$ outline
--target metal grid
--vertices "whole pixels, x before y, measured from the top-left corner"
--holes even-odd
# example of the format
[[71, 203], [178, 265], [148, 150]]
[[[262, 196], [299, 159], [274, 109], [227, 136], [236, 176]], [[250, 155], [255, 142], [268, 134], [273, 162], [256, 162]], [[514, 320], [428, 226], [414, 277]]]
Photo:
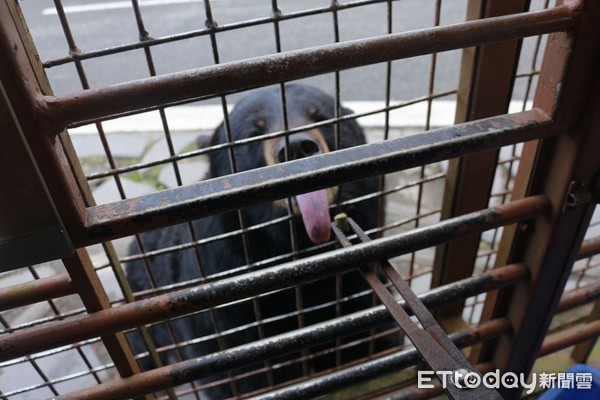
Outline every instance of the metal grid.
[[[87, 173], [86, 179], [92, 186], [102, 178], [114, 181], [120, 197], [125, 200], [128, 195], [121, 184], [121, 179], [155, 167], [164, 165], [172, 167], [177, 187], [183, 185], [183, 181], [180, 167], [185, 160], [200, 156], [211, 150], [207, 148], [189, 151], [179, 154], [175, 149], [168, 116], [169, 108], [165, 108], [164, 103], [172, 106], [198, 100], [187, 93], [177, 94], [159, 104], [145, 104], [142, 100], [129, 109], [121, 103], [114, 107], [105, 101], [112, 95], [107, 92], [107, 97], [102, 96], [100, 87], [99, 92], [89, 91], [75, 101], [69, 95], [55, 96], [56, 103], [49, 101], [51, 118], [46, 126], [51, 130], [58, 129], [64, 124], [74, 127], [94, 121], [94, 125], [105, 152], [105, 163], [109, 164], [106, 170]], [[99, 51], [80, 51], [70, 31], [68, 17], [59, 0], [55, 4], [70, 51], [70, 56], [42, 62], [45, 68], [52, 68], [65, 64], [74, 64], [83, 89], [90, 87], [84, 66], [86, 61], [100, 57], [142, 49], [150, 76], [158, 75], [154, 66], [153, 52], [157, 46], [198, 37], [206, 37], [211, 43], [211, 51], [215, 65], [220, 61], [221, 38], [227, 33], [235, 32], [251, 26], [273, 26], [275, 33], [275, 53], [284, 50], [281, 40], [284, 30], [280, 28], [286, 21], [301, 20], [305, 18], [320, 18], [324, 16], [333, 20], [333, 40], [327, 43], [335, 43], [348, 39], [340, 37], [340, 17], [345, 11], [365, 7], [374, 7], [387, 8], [387, 33], [395, 32], [396, 28], [393, 23], [394, 7], [402, 2], [377, 1], [335, 2], [316, 9], [287, 12], [280, 10], [276, 1], [272, 2], [270, 7], [264, 9], [272, 15], [251, 20], [220, 25], [214, 23], [210, 2], [204, 2], [207, 23], [206, 28], [181, 34], [168, 35], [160, 38], [150, 38], [146, 30], [140, 5], [136, 1], [132, 2], [136, 24], [140, 38], [140, 42], [119, 45]], [[421, 166], [423, 160], [413, 164], [399, 160], [406, 154], [397, 155], [384, 153], [389, 166], [384, 165], [380, 172], [390, 172], [414, 166], [416, 171], [411, 174], [411, 169], [403, 177], [404, 181], [399, 181], [396, 175], [381, 175], [387, 188], [379, 194], [383, 200], [407, 193], [412, 197], [416, 191], [415, 210], [405, 217], [391, 216], [388, 207], [388, 220], [372, 233], [383, 233], [390, 238], [389, 245], [396, 248], [386, 250], [384, 245], [373, 246], [373, 252], [379, 256], [391, 256], [398, 253], [405, 253], [402, 257], [396, 259], [396, 263], [409, 280], [425, 276], [431, 271], [433, 264], [433, 256], [418, 252], [421, 248], [425, 249], [442, 242], [428, 242], [428, 246], [401, 251], [397, 248], [401, 242], [402, 232], [425, 226], [430, 226], [440, 220], [443, 204], [427, 204], [425, 199], [435, 197], [437, 188], [434, 184], [445, 178], [445, 174], [439, 164], [430, 162], [445, 160], [453, 156], [462, 155], [464, 151], [462, 147], [470, 141], [456, 141], [456, 145], [450, 141], [436, 147], [439, 155], [431, 153], [420, 159], [430, 161]], [[79, 184], [88, 208], [88, 217], [85, 230], [73, 235], [75, 243], [79, 246], [102, 242], [104, 257], [100, 257], [93, 265], [84, 253], [78, 254], [76, 262], [70, 261], [71, 266], [66, 269], [71, 275], [70, 280], [64, 271], [59, 276], [60, 283], [41, 279], [32, 272], [32, 278], [52, 289], [46, 298], [58, 297], [77, 292], [81, 295], [81, 289], [74, 289], [72, 281], [80, 282], [82, 277], [73, 276], [75, 267], [85, 266], [89, 281], [97, 281], [92, 272], [111, 276], [117, 283], [120, 290], [112, 296], [110, 303], [118, 310], [125, 310], [124, 306], [119, 306], [124, 301], [129, 302], [133, 300], [132, 294], [127, 290], [121, 265], [140, 257], [144, 259], [157, 254], [142, 251], [141, 256], [118, 254], [110, 242], [103, 242], [107, 239], [121, 237], [142, 231], [141, 227], [131, 225], [131, 216], [138, 212], [149, 217], [155, 226], [167, 225], [200, 216], [184, 202], [173, 205], [183, 210], [183, 218], [176, 220], [162, 218], [160, 210], [148, 213], [144, 210], [132, 207], [120, 217], [119, 213], [127, 207], [113, 208], [109, 205], [96, 207], [84, 183]], [[104, 128], [105, 115], [125, 115], [152, 110], [158, 112], [160, 129], [164, 135], [165, 146], [168, 155], [149, 162], [124, 162], [113, 157], [110, 139]], [[10, 391], [3, 388], [4, 397], [13, 398], [24, 393], [36, 393], [38, 387], [47, 388], [54, 395], [62, 394], [60, 383], [64, 381], [79, 378], [79, 374], [50, 379], [40, 366], [38, 360], [44, 357], [52, 357], [55, 353], [77, 351], [79, 357], [86, 365], [81, 375], [92, 377], [96, 384], [114, 378], [113, 366], [109, 364], [92, 365], [85, 353], [88, 346], [103, 350], [103, 345], [96, 339], [84, 339], [90, 335], [105, 334], [135, 326], [144, 321], [149, 322], [159, 320], [156, 316], [149, 319], [143, 316], [124, 325], [115, 314], [115, 325], [106, 327], [99, 334], [98, 325], [90, 325], [83, 335], [78, 339], [75, 333], [66, 338], [65, 347], [49, 351], [53, 354], [38, 354], [6, 362], [3, 366], [8, 367], [16, 363], [31, 366], [44, 382], [38, 385], [23, 387]], [[493, 117], [489, 119], [489, 127], [500, 128], [497, 136], [490, 135], [490, 142], [472, 140], [476, 149], [491, 149], [509, 143], [519, 143], [524, 140], [553, 135], [558, 133], [544, 117], [527, 111], [527, 101], [530, 95], [530, 85], [538, 74], [538, 58], [534, 56], [528, 70], [517, 74], [517, 78], [528, 80], [523, 98], [523, 116], [512, 119]], [[360, 122], [372, 115], [384, 115], [383, 136], [373, 141], [394, 139], [398, 134], [390, 125], [390, 118], [398, 111], [413, 104], [424, 103], [423, 126], [413, 127], [415, 131], [429, 130], [432, 126], [432, 116], [436, 99], [456, 96], [457, 90], [451, 89], [439, 92], [434, 91], [437, 59], [435, 54], [430, 58], [429, 81], [424, 96], [394, 104], [392, 92], [394, 71], [401, 68], [399, 61], [389, 61], [381, 65], [385, 71], [385, 93], [382, 107], [376, 110], [352, 116]], [[3, 314], [3, 324], [7, 333], [23, 331], [23, 343], [27, 343], [32, 328], [48, 326], [55, 334], [54, 340], [58, 340], [58, 333], [70, 324], [69, 317], [74, 317], [82, 321], [89, 321], [85, 311], [105, 310], [98, 313], [100, 322], [111, 321], [110, 311], [107, 307], [107, 303], [94, 308], [93, 299], [86, 301], [84, 297], [84, 306], [71, 306], [64, 309], [57, 307], [53, 299], [47, 302], [54, 315], [50, 317], [12, 326], [5, 319]], [[231, 278], [231, 274], [251, 273], [252, 292], [260, 297], [259, 273], [252, 273], [254, 269], [289, 261], [306, 254], [295, 249], [291, 253], [260, 263], [252, 263], [235, 271], [182, 284], [138, 294], [139, 295], [160, 295], [168, 291], [185, 289], [199, 283], [214, 282], [224, 278]], [[520, 149], [513, 144], [509, 149], [508, 156], [498, 162], [493, 174], [500, 182], [501, 190], [490, 197], [489, 206], [506, 203], [512, 188], [514, 175], [513, 171], [517, 168]], [[236, 208], [248, 202], [258, 200], [245, 196], [234, 197], [229, 204], [216, 204], [224, 199], [223, 194], [207, 183], [200, 187], [213, 196], [213, 204], [208, 195], [206, 200], [213, 210]], [[484, 271], [489, 271], [494, 262], [501, 231], [494, 231], [488, 245], [481, 245], [477, 257], [485, 262], [474, 264]], [[361, 375], [349, 370], [346, 375], [334, 376], [329, 384], [317, 378], [312, 390], [328, 390], [341, 387], [350, 382], [370, 377], [369, 373], [363, 371]], [[334, 72], [331, 81], [336, 104], [343, 104], [343, 89], [350, 79], [343, 73]], [[415, 350], [406, 350], [398, 353], [385, 361], [393, 364], [395, 369], [415, 361]], [[307, 173], [308, 177], [322, 180], [323, 184], [349, 180], [334, 168], [329, 176], [317, 173]], [[455, 43], [437, 45], [427, 49], [423, 53], [462, 47], [473, 39], [454, 36]], [[479, 321], [475, 311], [476, 305], [484, 301], [485, 295], [478, 295], [472, 304], [467, 304], [463, 311], [470, 315], [464, 319], [472, 325]], [[594, 268], [593, 257], [588, 256], [587, 263], [583, 270], [575, 269], [574, 274], [579, 274], [575, 290], [582, 288], [583, 276], [592, 273]], [[204, 97], [207, 101], [216, 100], [226, 121], [227, 109], [230, 104], [230, 96], [215, 96], [207, 93]], [[568, 18], [561, 20], [557, 17], [553, 25], [539, 25], [540, 32], [567, 29], [571, 26]], [[298, 191], [305, 177], [293, 178], [288, 188], [283, 188], [274, 196], [284, 196]], [[506, 320], [497, 322], [487, 335], [482, 335], [479, 339], [484, 340], [507, 331]], [[447, 137], [451, 129], [438, 134], [434, 132], [421, 142], [434, 147], [440, 137]], [[310, 383], [282, 390], [282, 396], [294, 393], [302, 398], [307, 392], [298, 391], [302, 388], [307, 391]], [[465, 345], [471, 344], [479, 332], [478, 328], [469, 328], [467, 335], [457, 340]], [[443, 3], [438, 0], [433, 8], [433, 26], [439, 26]], [[143, 90], [142, 86], [125, 84], [119, 95], [131, 93], [132, 98], [137, 97], [136, 90]], [[241, 229], [231, 234], [243, 236], [254, 229], [263, 228], [246, 226], [240, 211]], [[203, 242], [194, 239], [193, 227], [189, 223], [192, 243], [165, 251], [180, 251]], [[249, 87], [238, 82], [222, 88], [224, 94]], [[239, 184], [246, 187], [253, 185], [258, 188], [265, 187], [261, 182], [252, 182], [246, 179], [240, 179]], [[331, 160], [315, 165], [319, 167], [330, 167], [340, 163], [331, 156]], [[384, 150], [384, 146], [371, 146], [378, 163], [385, 159], [383, 155], [377, 156], [378, 149]], [[95, 393], [102, 396], [109, 386], [99, 386], [91, 389], [91, 393]], [[269, 76], [260, 81], [250, 81], [252, 86], [269, 83], [275, 83], [276, 79], [271, 81]], [[114, 345], [107, 344], [108, 351], [113, 359], [118, 359]], [[68, 140], [63, 137], [63, 145], [70, 157], [73, 153]], [[273, 133], [271, 136], [286, 135], [307, 127]], [[189, 202], [192, 198], [192, 191], [185, 193], [185, 188], [181, 188], [185, 201]], [[414, 48], [392, 58], [403, 57], [415, 50], [419, 55], [422, 50]], [[125, 365], [121, 358], [120, 367], [121, 376], [128, 376]], [[336, 125], [344, 118], [337, 115], [335, 119], [323, 123]], [[307, 159], [303, 166], [307, 171], [311, 171], [315, 166]], [[198, 386], [192, 386], [182, 389], [182, 393], [198, 391]], [[325, 256], [319, 257], [319, 264], [326, 263], [334, 257]], [[454, 299], [464, 299], [469, 292], [465, 291], [455, 295]], [[360, 259], [360, 255], [349, 253], [345, 255], [350, 260]], [[114, 233], [105, 237], [102, 230], [108, 226]], [[541, 40], [536, 39], [534, 55], [539, 52]], [[374, 165], [376, 161], [366, 161], [362, 167], [366, 169]], [[261, 363], [263, 370], [268, 371], [272, 367], [269, 362]], [[514, 35], [529, 34], [536, 31], [536, 27]], [[384, 363], [373, 363], [373, 371], [381, 368]], [[300, 72], [292, 72], [289, 77], [296, 78], [301, 77]], [[155, 194], [157, 202], [164, 198], [160, 192]], [[169, 391], [166, 396], [173, 398], [177, 395], [174, 391]], [[73, 340], [84, 340], [78, 345], [69, 345]], [[522, 273], [516, 273], [514, 280], [523, 279]], [[499, 281], [496, 285], [505, 285], [514, 281]], [[516, 131], [510, 132], [511, 125], [519, 124]], [[498, 35], [502, 35], [501, 25], [496, 25]], [[289, 215], [283, 221], [292, 221], [295, 216]], [[17, 356], [19, 351], [12, 353], [8, 351], [8, 357]], [[54, 104], [64, 105], [66, 109], [54, 108]], [[108, 105], [98, 109], [92, 106], [98, 104]], [[30, 291], [31, 295], [39, 293], [39, 288]], [[124, 382], [120, 387], [117, 379], [114, 388], [123, 388]], [[275, 343], [270, 351], [277, 355]], [[482, 126], [471, 125], [473, 132]], [[78, 166], [76, 161], [72, 161], [73, 168], [77, 170]], [[466, 221], [459, 218], [456, 222], [463, 225]], [[516, 220], [522, 220], [528, 214], [524, 213]], [[411, 38], [407, 36], [400, 39], [410, 42]], [[89, 382], [84, 382], [81, 387], [91, 386]], [[533, 123], [523, 123], [528, 119], [534, 119]], [[33, 301], [26, 297], [24, 305]], [[341, 55], [332, 48], [332, 55]], [[192, 310], [184, 307], [181, 312], [188, 312]], [[448, 301], [451, 295], [447, 294], [443, 301]], [[18, 334], [13, 338], [17, 344], [19, 339]], [[116, 218], [104, 218], [112, 213]], [[367, 54], [368, 63], [374, 62]], [[284, 59], [275, 57], [270, 62]], [[53, 346], [59, 343], [50, 339]], [[347, 58], [341, 63], [350, 63]], [[328, 67], [333, 72], [337, 67]], [[436, 306], [435, 302], [430, 304], [425, 301], [430, 306]], [[354, 154], [347, 154], [351, 160]], [[11, 308], [21, 305], [17, 302]], [[359, 161], [358, 154], [353, 160]], [[436, 284], [443, 284], [448, 282], [441, 281]], [[478, 286], [478, 291], [486, 286]], [[39, 350], [48, 345], [42, 344]], [[414, 178], [406, 180], [407, 175]], [[106, 375], [104, 371], [113, 371]], [[151, 353], [155, 350], [150, 345]], [[446, 234], [444, 240], [450, 239]], [[467, 276], [473, 274], [471, 269]], [[320, 73], [316, 70], [309, 73]], [[301, 313], [307, 310], [297, 310]], [[553, 17], [548, 13], [548, 18]], [[267, 54], [274, 52], [270, 50]]]

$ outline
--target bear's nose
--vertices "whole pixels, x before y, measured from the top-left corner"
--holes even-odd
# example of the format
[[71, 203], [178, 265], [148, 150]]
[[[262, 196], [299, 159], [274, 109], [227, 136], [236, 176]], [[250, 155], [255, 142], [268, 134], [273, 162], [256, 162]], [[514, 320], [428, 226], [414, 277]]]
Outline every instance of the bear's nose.
[[[293, 160], [308, 157], [321, 152], [321, 149], [319, 145], [309, 134], [303, 133], [299, 133], [289, 136], [289, 146], [288, 150], [289, 160]], [[285, 152], [285, 138], [283, 138], [278, 142], [277, 149], [277, 158], [278, 162], [282, 162], [286, 161]]]

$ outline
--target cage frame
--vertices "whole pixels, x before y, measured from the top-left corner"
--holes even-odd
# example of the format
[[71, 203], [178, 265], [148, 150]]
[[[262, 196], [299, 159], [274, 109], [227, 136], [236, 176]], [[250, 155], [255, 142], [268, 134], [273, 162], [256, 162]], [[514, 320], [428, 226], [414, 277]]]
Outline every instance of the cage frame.
[[[600, 48], [600, 6], [589, 0], [567, 0], [556, 7], [542, 11], [499, 16], [516, 10], [494, 10], [502, 1], [490, 1], [483, 20], [325, 46], [230, 63], [61, 96], [53, 96], [18, 8], [8, 0], [0, 2], [0, 53], [7, 62], [0, 65], [1, 80], [18, 129], [22, 131], [67, 234], [76, 249], [72, 256], [62, 258], [70, 275], [40, 281], [18, 298], [15, 291], [0, 292], [2, 303], [12, 307], [75, 292], [81, 297], [89, 314], [0, 336], [0, 359], [5, 360], [63, 344], [48, 331], [58, 332], [69, 324], [98, 319], [127, 308], [114, 327], [101, 330], [101, 336], [123, 379], [141, 373], [121, 330], [150, 319], [132, 320], [130, 312], [137, 303], [112, 308], [84, 247], [96, 243], [105, 243], [109, 252], [115, 253], [106, 241], [154, 228], [174, 224], [266, 199], [261, 191], [268, 186], [271, 199], [284, 198], [306, 189], [307, 181], [314, 189], [344, 182], [350, 170], [354, 179], [461, 156], [451, 171], [452, 199], [444, 202], [446, 220], [464, 226], [469, 218], [491, 212], [500, 215], [508, 208], [516, 216], [496, 222], [505, 226], [495, 271], [520, 262], [529, 271], [512, 285], [486, 297], [483, 320], [502, 324], [497, 341], [488, 341], [471, 356], [474, 363], [491, 363], [502, 370], [528, 373], [538, 355], [567, 344], [584, 342], [598, 336], [597, 311], [590, 315], [585, 334], [558, 343], [544, 340], [552, 317], [561, 303], [562, 289], [583, 244], [588, 256], [600, 252], [600, 245], [582, 241], [598, 199], [599, 160], [593, 155], [599, 144], [597, 108], [600, 81], [593, 76]], [[457, 125], [416, 136], [328, 154], [314, 159], [299, 160], [278, 169], [267, 167], [258, 175], [242, 174], [200, 183], [106, 205], [94, 205], [64, 128], [206, 95], [216, 95], [362, 65], [484, 44], [466, 67], [460, 91], [470, 94], [457, 113]], [[495, 97], [495, 103], [480, 111], [492, 78], [486, 65], [498, 55], [508, 55], [502, 65], [504, 89], [514, 77], [514, 62], [521, 37], [550, 33], [533, 108], [529, 111], [506, 115], [507, 95]], [[479, 152], [529, 140], [524, 149], [511, 203], [485, 211], [487, 204], [467, 205], [460, 198], [479, 176], [463, 178], [471, 170], [497, 164], [497, 158]], [[462, 252], [459, 258], [436, 256], [435, 285], [442, 287], [470, 278], [475, 254]], [[378, 239], [362, 248], [387, 257], [399, 253], [406, 235]], [[365, 255], [349, 249], [288, 265], [290, 271], [302, 263], [323, 265], [329, 259], [357, 260]], [[76, 399], [83, 395], [110, 396], [109, 389], [121, 387], [115, 382], [63, 397]], [[67, 335], [64, 344], [97, 336], [99, 326], [89, 325], [87, 336]], [[487, 225], [480, 222], [471, 231], [470, 247]], [[151, 392], [150, 388], [128, 386], [126, 396]], [[265, 65], [287, 65], [267, 76], [263, 72]], [[515, 388], [500, 391], [506, 398], [519, 398]], [[460, 307], [439, 312], [443, 317], [455, 317]], [[597, 294], [589, 293], [578, 301], [595, 301]], [[157, 388], [167, 388], [173, 383], [157, 379]], [[451, 252], [457, 241], [447, 247], [439, 247], [438, 252]], [[423, 236], [432, 235], [436, 228], [422, 228]], [[498, 51], [493, 43], [503, 40], [504, 49]], [[420, 246], [439, 244], [421, 238]], [[488, 187], [493, 176], [482, 172]], [[233, 72], [239, 78], [222, 81]], [[470, 9], [476, 10], [477, 1], [469, 1]], [[255, 282], [256, 274], [248, 274], [249, 282]], [[519, 2], [514, 9], [523, 8], [526, 2]], [[314, 62], [306, 69], [305, 58]]]

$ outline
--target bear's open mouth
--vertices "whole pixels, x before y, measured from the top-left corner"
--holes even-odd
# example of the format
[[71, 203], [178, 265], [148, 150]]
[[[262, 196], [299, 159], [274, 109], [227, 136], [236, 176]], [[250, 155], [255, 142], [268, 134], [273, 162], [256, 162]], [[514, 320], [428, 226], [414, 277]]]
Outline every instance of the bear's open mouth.
[[302, 194], [295, 197], [307, 234], [312, 242], [316, 244], [320, 244], [329, 241], [330, 237], [330, 218], [328, 194], [328, 189], [323, 189], [318, 191]]
[[[273, 165], [314, 156], [329, 152], [329, 147], [321, 131], [317, 129], [290, 134], [287, 138], [275, 138], [264, 141], [263, 153], [266, 165]], [[303, 194], [292, 198], [293, 212], [300, 211], [307, 235], [314, 244], [321, 244], [330, 240], [330, 218], [329, 205], [336, 193], [336, 189], [325, 189]], [[304, 120], [289, 125], [295, 127], [305, 125], [314, 121]], [[276, 131], [282, 128], [277, 126], [270, 129]]]

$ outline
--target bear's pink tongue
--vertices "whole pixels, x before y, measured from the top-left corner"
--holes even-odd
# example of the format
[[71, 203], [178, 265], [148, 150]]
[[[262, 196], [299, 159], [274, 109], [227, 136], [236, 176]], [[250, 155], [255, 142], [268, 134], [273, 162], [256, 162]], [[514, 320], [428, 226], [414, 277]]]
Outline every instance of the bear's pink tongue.
[[327, 242], [330, 238], [330, 217], [327, 190], [325, 189], [314, 192], [298, 195], [296, 198], [305, 227], [307, 233], [312, 242], [316, 244]]

